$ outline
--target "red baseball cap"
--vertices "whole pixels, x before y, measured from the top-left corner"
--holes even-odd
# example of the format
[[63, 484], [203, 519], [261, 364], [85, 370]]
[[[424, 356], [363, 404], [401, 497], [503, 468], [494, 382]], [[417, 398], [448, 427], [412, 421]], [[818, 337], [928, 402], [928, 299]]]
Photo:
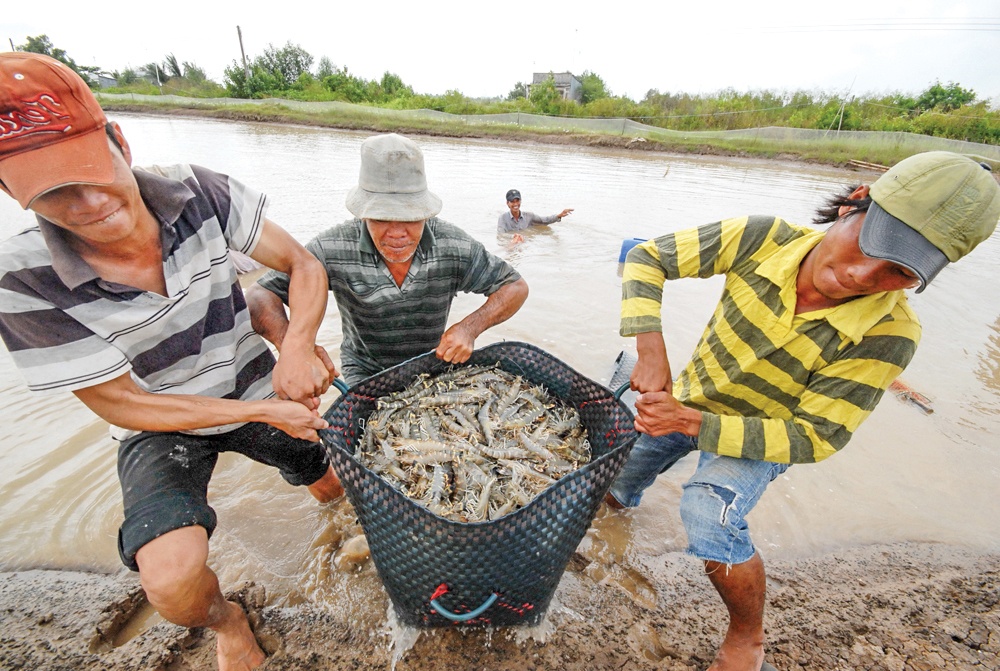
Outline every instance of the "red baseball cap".
[[96, 99], [82, 78], [66, 65], [47, 56], [25, 52], [0, 53], [0, 187], [27, 209], [34, 198], [52, 189], [68, 184], [111, 184], [115, 178], [113, 158], [105, 131], [107, 119]]

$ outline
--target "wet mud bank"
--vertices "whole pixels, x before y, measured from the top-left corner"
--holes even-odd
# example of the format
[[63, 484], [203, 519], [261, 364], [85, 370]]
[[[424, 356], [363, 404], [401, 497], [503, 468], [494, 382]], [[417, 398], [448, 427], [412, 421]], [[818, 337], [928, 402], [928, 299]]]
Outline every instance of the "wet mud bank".
[[[708, 667], [727, 621], [722, 606], [696, 561], [675, 552], [633, 563], [629, 559], [606, 565], [577, 554], [564, 576], [544, 622], [535, 629], [392, 630], [387, 600], [338, 609], [307, 603], [289, 607], [273, 606], [265, 584], [234, 586], [227, 595], [243, 605], [269, 658], [262, 668], [268, 671], [299, 669], [487, 669], [503, 671], [617, 669], [691, 671]], [[780, 670], [867, 670], [998, 669], [1000, 663], [1000, 556], [940, 545], [898, 544], [844, 550], [813, 559], [768, 561], [767, 659]], [[209, 630], [188, 630], [152, 617], [135, 576], [126, 572], [112, 576], [64, 571], [25, 571], [0, 574], [0, 668], [39, 671], [109, 669], [116, 671], [214, 669], [214, 635]], [[369, 561], [367, 580], [378, 581]]]

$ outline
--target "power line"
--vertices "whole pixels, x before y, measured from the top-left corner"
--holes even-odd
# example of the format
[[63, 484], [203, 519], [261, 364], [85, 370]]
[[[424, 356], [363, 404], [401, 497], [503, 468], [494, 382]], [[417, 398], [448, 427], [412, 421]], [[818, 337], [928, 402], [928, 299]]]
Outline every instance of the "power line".
[[769, 33], [810, 32], [861, 32], [877, 30], [882, 31], [968, 31], [991, 32], [1000, 31], [1000, 18], [992, 18], [955, 20], [945, 19], [916, 19], [912, 20], [882, 19], [869, 20], [865, 23], [808, 25], [766, 26], [755, 29], [760, 32]]

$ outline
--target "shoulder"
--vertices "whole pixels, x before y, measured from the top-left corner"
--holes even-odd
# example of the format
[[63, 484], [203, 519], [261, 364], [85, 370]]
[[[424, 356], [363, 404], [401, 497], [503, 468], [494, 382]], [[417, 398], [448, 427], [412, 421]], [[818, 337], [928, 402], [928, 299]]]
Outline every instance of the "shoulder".
[[154, 175], [164, 178], [183, 182], [193, 180], [199, 183], [226, 183], [230, 176], [199, 165], [186, 164], [134, 166], [133, 171]]
[[909, 338], [918, 342], [922, 329], [918, 316], [909, 304], [907, 297], [903, 294], [883, 321], [884, 322], [891, 322], [895, 330], [899, 331], [899, 334]]
[[226, 174], [195, 164], [137, 166], [133, 168], [139, 182], [140, 191], [144, 192], [151, 189], [162, 191], [169, 188], [166, 184], [179, 183], [186, 187], [197, 198], [206, 198], [216, 202], [224, 203], [237, 202], [248, 199], [258, 201], [264, 199], [263, 194]]
[[792, 223], [773, 215], [751, 215], [741, 219], [734, 219], [723, 221], [724, 225], [738, 226], [742, 227], [745, 236], [753, 240], [765, 241], [770, 240], [780, 244], [786, 244], [816, 230], [808, 227]]
[[352, 219], [331, 227], [319, 233], [306, 244], [306, 248], [308, 249], [321, 260], [330, 260], [338, 262], [345, 262], [354, 259], [360, 255], [364, 224], [360, 220]]
[[351, 239], [356, 240], [360, 238], [364, 226], [363, 222], [357, 219], [349, 219], [338, 224], [331, 226], [316, 234], [315, 239]]
[[51, 255], [44, 241], [43, 235], [38, 227], [34, 226], [26, 229], [0, 243], [0, 274], [4, 274], [34, 268], [51, 266], [52, 262]]
[[456, 244], [463, 245], [472, 243], [479, 244], [468, 232], [458, 226], [435, 217], [426, 221], [425, 226], [434, 236], [435, 245], [442, 244]]
[[774, 215], [752, 215], [744, 218], [724, 220], [720, 224], [724, 240], [738, 241], [737, 257], [747, 257], [752, 256], [759, 259], [761, 254], [768, 256], [782, 252], [786, 247], [806, 237], [813, 236], [820, 232], [813, 228], [792, 223]]

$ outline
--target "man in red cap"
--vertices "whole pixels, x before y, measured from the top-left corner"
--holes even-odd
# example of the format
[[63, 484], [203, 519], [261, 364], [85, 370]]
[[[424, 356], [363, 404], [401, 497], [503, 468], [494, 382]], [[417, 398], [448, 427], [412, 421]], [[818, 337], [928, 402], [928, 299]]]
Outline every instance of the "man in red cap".
[[[38, 224], [0, 245], [0, 335], [31, 390], [41, 392], [70, 391], [111, 426], [112, 436], [119, 441], [118, 467], [125, 511], [117, 545], [124, 564], [138, 573], [150, 602], [166, 620], [188, 627], [209, 627], [217, 633], [219, 669], [250, 669], [265, 661], [241, 607], [224, 599], [215, 574], [207, 567], [208, 541], [217, 521], [205, 495], [219, 452], [236, 451], [277, 468], [289, 484], [305, 485], [320, 502], [335, 499], [343, 492], [316, 434], [327, 425], [318, 413], [319, 396], [328, 389], [330, 364], [315, 347], [315, 336], [326, 308], [326, 272], [311, 254], [265, 216], [267, 197], [231, 178], [193, 165], [131, 170], [131, 151], [117, 124], [109, 123], [89, 88], [71, 69], [48, 57], [29, 53], [0, 53], [0, 188], [36, 215]], [[228, 251], [234, 250], [290, 275], [290, 323], [277, 364], [263, 340], [256, 335]]]

